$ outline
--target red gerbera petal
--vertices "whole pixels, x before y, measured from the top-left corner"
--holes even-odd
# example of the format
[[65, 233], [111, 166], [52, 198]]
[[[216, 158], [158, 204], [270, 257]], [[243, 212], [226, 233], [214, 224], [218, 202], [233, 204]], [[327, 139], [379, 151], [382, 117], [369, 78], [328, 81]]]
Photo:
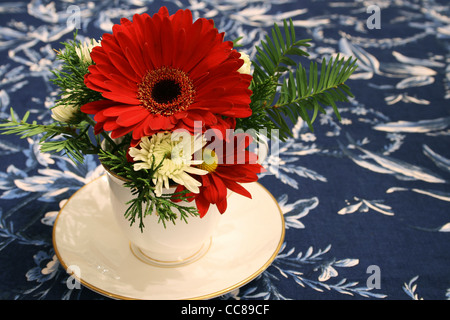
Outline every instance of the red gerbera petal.
[[248, 191], [241, 185], [232, 180], [228, 179], [224, 179], [223, 181], [227, 188], [234, 192], [235, 192], [243, 196], [250, 198], [252, 198], [252, 197], [249, 191]]
[[[244, 165], [228, 165], [220, 166], [216, 169], [215, 174], [219, 176], [223, 179], [227, 179], [242, 183], [253, 182], [258, 180], [257, 173], [253, 170], [261, 170], [259, 164], [246, 164]], [[255, 168], [252, 170], [253, 166]]]
[[196, 203], [196, 206], [199, 213], [200, 218], [204, 217], [207, 213], [209, 209], [210, 205], [210, 202], [207, 200], [201, 195], [200, 195], [195, 198]]
[[221, 214], [225, 213], [225, 212], [227, 208], [227, 200], [226, 198], [224, 199], [216, 204], [216, 205], [218, 209]]
[[147, 116], [148, 112], [147, 110], [139, 106], [135, 108], [125, 108], [129, 111], [121, 113], [117, 118], [115, 122], [120, 126], [125, 127], [129, 127], [138, 123], [144, 118]]
[[92, 102], [86, 104], [81, 107], [81, 111], [88, 114], [95, 114], [100, 111], [116, 105], [116, 103], [112, 101], [104, 100], [101, 100]]
[[[251, 198], [251, 193], [240, 183], [248, 183], [258, 181], [258, 173], [263, 172], [264, 168], [260, 164], [256, 163], [257, 156], [246, 149], [252, 140], [250, 135], [241, 133], [235, 134], [231, 130], [226, 130], [222, 140], [219, 139], [220, 135], [216, 135], [217, 141], [210, 142], [205, 148], [213, 151], [212, 156], [214, 163], [204, 163], [198, 167], [209, 172], [207, 175], [203, 175], [197, 178], [202, 184], [199, 194], [195, 195], [195, 200], [200, 199], [196, 208], [203, 210], [208, 207], [204, 203], [215, 204], [221, 214], [227, 209], [227, 196], [229, 190], [246, 197]], [[221, 125], [225, 128], [235, 123], [235, 119], [231, 118], [221, 119]], [[238, 155], [240, 152], [244, 152], [243, 163], [237, 163]], [[231, 159], [230, 163], [222, 162], [226, 159]]]

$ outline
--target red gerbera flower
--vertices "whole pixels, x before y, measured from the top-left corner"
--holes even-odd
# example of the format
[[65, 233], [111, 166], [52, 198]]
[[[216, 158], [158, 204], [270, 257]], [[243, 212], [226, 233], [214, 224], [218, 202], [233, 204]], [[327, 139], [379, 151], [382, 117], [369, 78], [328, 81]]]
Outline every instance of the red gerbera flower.
[[[251, 198], [251, 194], [240, 184], [245, 183], [254, 182], [258, 180], [257, 174], [266, 171], [257, 161], [257, 155], [247, 149], [252, 141], [251, 136], [243, 133], [229, 134], [219, 144], [213, 142], [206, 146], [203, 153], [204, 163], [198, 167], [204, 170], [208, 170], [209, 174], [195, 177], [202, 183], [199, 194], [189, 193], [190, 201], [195, 200], [200, 217], [203, 217], [207, 212], [211, 204], [215, 204], [220, 213], [224, 213], [227, 207], [227, 201], [228, 189], [246, 197]], [[185, 190], [184, 186], [178, 186], [176, 192], [180, 192]]]
[[151, 17], [147, 14], [134, 15], [133, 22], [123, 18], [120, 24], [113, 26], [112, 34], [104, 34], [100, 46], [94, 47], [90, 55], [95, 64], [89, 67], [89, 73], [85, 75], [85, 85], [91, 89], [100, 92], [105, 99], [88, 103], [80, 108], [83, 112], [94, 115], [96, 134], [105, 131], [111, 131], [111, 138], [117, 138], [132, 132], [133, 141], [137, 141], [144, 136], [149, 136], [160, 131], [184, 129], [194, 133], [194, 122], [201, 121], [203, 131], [220, 126], [222, 117], [241, 118], [251, 116], [250, 101], [251, 91], [249, 87], [252, 77], [237, 71], [243, 63], [239, 53], [233, 49], [233, 42], [224, 41], [224, 35], [214, 28], [213, 21], [201, 18], [193, 22], [190, 10], [180, 10], [170, 17], [167, 8], [163, 7]]

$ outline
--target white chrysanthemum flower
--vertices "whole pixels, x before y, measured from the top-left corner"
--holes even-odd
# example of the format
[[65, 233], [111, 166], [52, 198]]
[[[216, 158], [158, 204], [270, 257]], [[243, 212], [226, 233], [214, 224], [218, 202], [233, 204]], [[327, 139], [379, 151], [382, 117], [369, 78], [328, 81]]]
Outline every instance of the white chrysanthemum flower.
[[238, 70], [238, 72], [245, 74], [251, 74], [251, 61], [249, 55], [243, 52], [238, 52], [241, 54], [240, 59], [242, 59], [244, 60], [244, 64]]
[[84, 42], [84, 43], [77, 47], [75, 47], [76, 52], [81, 61], [88, 62], [86, 63], [92, 64], [92, 60], [90, 54], [92, 50], [95, 46], [97, 46], [101, 45], [101, 41], [98, 41], [94, 39], [92, 39]]
[[[65, 123], [69, 123], [75, 118], [77, 113], [78, 113], [78, 107], [75, 106], [71, 104], [62, 104], [56, 106], [51, 109], [52, 113], [52, 118], [57, 121]], [[68, 97], [67, 96], [67, 95], [63, 95], [62, 98]]]
[[138, 148], [134, 147], [130, 148], [129, 154], [136, 162], [134, 165], [134, 170], [149, 169], [153, 167], [159, 166], [155, 173], [153, 181], [156, 187], [155, 192], [156, 196], [161, 196], [163, 187], [168, 190], [170, 179], [176, 183], [184, 186], [193, 193], [198, 193], [201, 183], [188, 174], [204, 175], [209, 172], [191, 166], [203, 163], [202, 160], [193, 160], [192, 156], [196, 151], [201, 150], [206, 143], [201, 135], [192, 136], [187, 133], [183, 134], [179, 133], [165, 133], [161, 132], [150, 137], [143, 137]]

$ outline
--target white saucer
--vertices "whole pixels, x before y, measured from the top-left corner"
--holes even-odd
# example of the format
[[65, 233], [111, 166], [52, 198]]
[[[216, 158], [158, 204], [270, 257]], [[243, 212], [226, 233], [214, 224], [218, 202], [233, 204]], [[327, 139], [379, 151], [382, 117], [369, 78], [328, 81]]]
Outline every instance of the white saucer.
[[252, 200], [238, 195], [229, 199], [227, 212], [223, 215], [216, 233], [208, 249], [201, 258], [190, 264], [177, 267], [159, 267], [148, 264], [139, 259], [132, 251], [129, 243], [117, 226], [110, 209], [108, 185], [105, 175], [80, 188], [66, 203], [58, 215], [53, 228], [53, 243], [57, 256], [63, 267], [85, 286], [103, 295], [118, 299], [155, 299], [159, 300], [210, 299], [227, 293], [251, 281], [266, 269], [276, 257], [284, 239], [284, 222], [283, 215], [274, 197], [259, 183], [245, 184], [252, 196]]

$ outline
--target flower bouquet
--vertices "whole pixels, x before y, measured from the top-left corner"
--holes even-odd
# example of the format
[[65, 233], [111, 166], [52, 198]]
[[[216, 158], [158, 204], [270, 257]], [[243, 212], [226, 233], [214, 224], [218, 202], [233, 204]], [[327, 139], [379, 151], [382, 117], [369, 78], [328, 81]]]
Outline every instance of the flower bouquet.
[[41, 151], [47, 153], [62, 153], [75, 162], [82, 162], [85, 155], [96, 154], [107, 171], [120, 180], [133, 196], [127, 203], [127, 210], [123, 213], [129, 224], [138, 223], [141, 231], [145, 229], [145, 216], [155, 214], [164, 226], [194, 216], [205, 217], [212, 206], [223, 214], [227, 208], [227, 199], [230, 192], [246, 197], [251, 197], [244, 184], [255, 181], [264, 169], [256, 151], [261, 140], [265, 137], [287, 140], [290, 133], [289, 122], [301, 118], [311, 127], [319, 112], [325, 112], [324, 107], [331, 106], [339, 118], [337, 103], [347, 101], [352, 95], [346, 81], [356, 68], [356, 61], [351, 58], [336, 57], [322, 63], [310, 62], [308, 71], [297, 60], [307, 56], [308, 40], [297, 40], [292, 21], [284, 21], [281, 27], [276, 24], [257, 48], [257, 54], [253, 60], [244, 52], [239, 52], [239, 39], [225, 40], [225, 34], [218, 31], [211, 20], [200, 18], [194, 21], [190, 10], [180, 10], [171, 15], [164, 6], [155, 14], [135, 14], [131, 20], [124, 18], [99, 40], [80, 43], [76, 36], [57, 51], [62, 67], [54, 71], [53, 83], [60, 89], [61, 97], [52, 109], [52, 118], [42, 124], [30, 119], [30, 113], [20, 117], [12, 110], [10, 119], [4, 119], [0, 126], [4, 134], [16, 134], [22, 137], [40, 136]]

